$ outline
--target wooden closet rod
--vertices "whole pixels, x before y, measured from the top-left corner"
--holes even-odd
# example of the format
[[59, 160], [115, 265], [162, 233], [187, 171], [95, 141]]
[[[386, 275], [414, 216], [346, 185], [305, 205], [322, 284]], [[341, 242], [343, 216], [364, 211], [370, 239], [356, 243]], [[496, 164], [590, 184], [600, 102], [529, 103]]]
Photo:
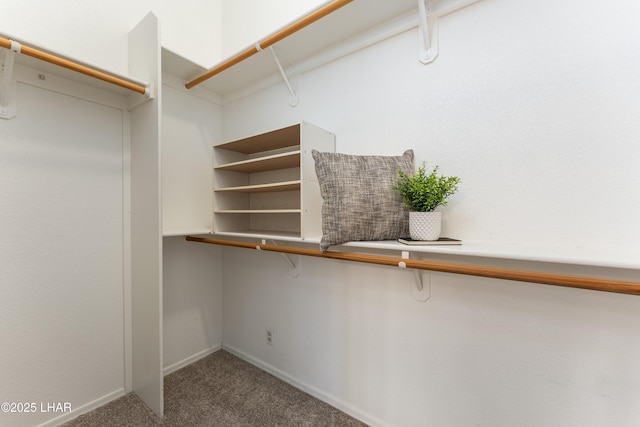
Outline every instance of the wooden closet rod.
[[[20, 43], [19, 53], [63, 67], [104, 81], [133, 91], [145, 95], [148, 88], [94, 69], [71, 61], [45, 52], [25, 45]], [[12, 49], [12, 40], [0, 37], [0, 46], [8, 49]]]
[[212, 68], [185, 84], [186, 89], [190, 89], [227, 69], [248, 58], [262, 50], [266, 49], [276, 43], [333, 12], [338, 9], [353, 1], [354, 0], [335, 0], [321, 7], [272, 35], [257, 43], [255, 46], [248, 48], [218, 65]]
[[254, 249], [325, 258], [400, 267], [401, 263], [408, 268], [475, 276], [568, 287], [610, 292], [634, 295], [640, 295], [640, 283], [586, 277], [507, 269], [423, 260], [409, 259], [385, 256], [340, 252], [321, 252], [320, 250], [234, 241], [219, 239], [186, 236], [187, 241]]

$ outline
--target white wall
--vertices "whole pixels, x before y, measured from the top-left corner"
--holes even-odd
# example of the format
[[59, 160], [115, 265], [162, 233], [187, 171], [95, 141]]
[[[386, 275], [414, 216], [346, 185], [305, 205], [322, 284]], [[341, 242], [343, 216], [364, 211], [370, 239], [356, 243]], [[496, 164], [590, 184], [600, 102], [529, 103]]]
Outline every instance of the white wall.
[[127, 286], [125, 252], [124, 182], [126, 173], [124, 160], [126, 101], [105, 102], [119, 98], [114, 96], [92, 96], [100, 93], [47, 75], [46, 80], [39, 80], [35, 71], [20, 68], [16, 70], [20, 82], [17, 88], [18, 116], [10, 120], [0, 120], [0, 259], [0, 401], [5, 402], [34, 402], [36, 406], [34, 413], [0, 413], [0, 425], [33, 426], [66, 413], [44, 413], [40, 407], [50, 402], [68, 403], [73, 410], [81, 410], [83, 406], [107, 402], [125, 392], [125, 314]]
[[[305, 119], [337, 134], [337, 151], [359, 154], [400, 154], [405, 148], [414, 148], [418, 160], [440, 165], [443, 173], [461, 175], [462, 186], [445, 211], [445, 234], [468, 240], [525, 244], [546, 247], [596, 247], [603, 251], [636, 247], [640, 232], [640, 200], [637, 195], [640, 122], [639, 56], [638, 4], [628, 0], [602, 9], [586, 8], [578, 0], [527, 2], [486, 0], [440, 20], [440, 57], [428, 67], [417, 63], [417, 33], [411, 31], [302, 75], [300, 105], [291, 109], [282, 84], [224, 105], [224, 140], [255, 133]], [[410, 297], [411, 275], [391, 269], [304, 258], [300, 278], [291, 279], [277, 254], [224, 249], [224, 346], [377, 425], [521, 426], [632, 426], [639, 425], [640, 331], [637, 327], [640, 302], [637, 297], [433, 273], [431, 300], [421, 304]], [[639, 272], [495, 262], [513, 268], [542, 268], [570, 274], [593, 274], [638, 281]], [[276, 346], [266, 345], [264, 327], [274, 327]]]
[[226, 58], [248, 47], [252, 46], [258, 41], [318, 7], [327, 1], [321, 0], [274, 0], [266, 1], [244, 0], [222, 0], [222, 57]]
[[183, 1], [178, 4], [171, 1], [138, 0], [134, 1], [62, 0], [54, 2], [42, 0], [18, 1], [0, 0], [0, 33], [5, 33], [109, 70], [124, 74], [128, 74], [127, 57], [128, 48], [127, 37], [132, 28], [151, 11], [161, 21], [161, 41], [163, 46], [205, 67], [211, 66], [221, 59], [221, 0], [202, 1], [194, 0]]
[[[638, 110], [640, 88], [635, 77], [640, 61], [630, 53], [638, 49], [634, 17], [639, 5], [626, 1], [597, 14], [598, 25], [607, 32], [594, 33], [588, 23], [595, 19], [590, 8], [577, 8], [577, 3], [567, 0], [531, 6], [512, 2], [484, 1], [440, 20], [440, 55], [434, 63], [425, 67], [416, 60], [417, 34], [410, 32], [301, 76], [300, 105], [290, 109], [284, 85], [277, 85], [258, 94], [225, 105], [223, 113], [225, 140], [305, 119], [337, 134], [337, 151], [359, 154], [401, 154], [405, 148], [414, 148], [417, 160], [440, 165], [442, 173], [460, 175], [463, 183], [445, 211], [445, 232], [470, 240], [569, 246], [634, 246], [640, 234], [640, 199], [632, 197], [638, 175], [634, 160], [640, 159], [640, 146], [636, 142], [640, 124], [633, 112]], [[594, 58], [593, 49], [604, 53]]]
[[163, 347], [165, 374], [172, 372], [222, 347], [222, 273], [221, 249], [208, 245], [198, 245], [185, 241], [184, 236], [163, 238], [163, 330], [164, 334]]
[[[481, 278], [468, 278], [442, 273], [423, 274], [423, 281], [431, 283], [431, 298], [426, 302], [415, 301], [409, 292], [414, 283], [412, 272], [384, 267], [302, 257], [300, 278], [290, 278], [286, 263], [278, 254], [225, 248], [224, 253], [224, 347], [375, 426], [480, 426], [495, 427], [557, 425], [578, 427], [611, 425], [633, 427], [640, 421], [638, 384], [640, 380], [637, 316], [640, 303], [636, 297]], [[266, 345], [266, 327], [274, 330], [274, 346]]]

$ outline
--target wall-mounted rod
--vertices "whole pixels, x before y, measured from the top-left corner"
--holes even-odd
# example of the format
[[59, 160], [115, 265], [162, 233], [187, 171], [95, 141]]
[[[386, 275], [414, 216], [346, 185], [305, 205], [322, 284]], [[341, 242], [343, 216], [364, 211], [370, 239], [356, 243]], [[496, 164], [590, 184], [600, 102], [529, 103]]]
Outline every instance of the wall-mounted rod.
[[49, 63], [69, 69], [76, 72], [119, 86], [144, 95], [148, 97], [150, 93], [147, 87], [131, 82], [97, 70], [45, 52], [5, 38], [0, 37], [0, 46], [9, 49], [14, 49], [16, 45], [20, 46], [18, 52]]
[[214, 67], [186, 83], [185, 88], [190, 89], [212, 77], [233, 66], [259, 52], [271, 46], [292, 34], [321, 19], [338, 9], [353, 1], [354, 0], [334, 0], [329, 3], [317, 9], [293, 23], [261, 41]]
[[634, 295], [640, 295], [640, 282], [632, 282], [538, 272], [461, 264], [423, 260], [407, 259], [385, 256], [340, 252], [322, 252], [318, 250], [294, 247], [268, 245], [219, 239], [186, 236], [187, 241], [197, 242], [237, 247], [263, 250], [318, 257], [383, 265], [417, 269], [491, 278], [543, 284], [602, 291]]

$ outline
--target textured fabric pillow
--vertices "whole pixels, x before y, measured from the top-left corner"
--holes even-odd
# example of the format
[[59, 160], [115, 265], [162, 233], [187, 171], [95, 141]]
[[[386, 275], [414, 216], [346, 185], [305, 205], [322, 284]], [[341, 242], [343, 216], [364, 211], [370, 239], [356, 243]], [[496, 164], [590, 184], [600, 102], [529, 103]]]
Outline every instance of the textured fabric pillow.
[[313, 151], [312, 154], [323, 200], [322, 213], [322, 226], [323, 234], [320, 245], [322, 252], [326, 251], [330, 246], [337, 245], [350, 241], [362, 241], [395, 239], [408, 236], [408, 209], [403, 206], [401, 195], [392, 189], [398, 178], [399, 168], [408, 174], [414, 174], [413, 151], [408, 149], [402, 156], [362, 156]]

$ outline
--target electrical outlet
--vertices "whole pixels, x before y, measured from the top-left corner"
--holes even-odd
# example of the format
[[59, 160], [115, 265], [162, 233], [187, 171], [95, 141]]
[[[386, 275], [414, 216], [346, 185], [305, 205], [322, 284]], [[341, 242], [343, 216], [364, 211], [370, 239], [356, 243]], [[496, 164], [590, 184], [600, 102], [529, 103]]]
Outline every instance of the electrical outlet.
[[266, 340], [267, 344], [273, 346], [274, 344], [274, 332], [273, 328], [267, 328], [265, 329], [266, 333]]

